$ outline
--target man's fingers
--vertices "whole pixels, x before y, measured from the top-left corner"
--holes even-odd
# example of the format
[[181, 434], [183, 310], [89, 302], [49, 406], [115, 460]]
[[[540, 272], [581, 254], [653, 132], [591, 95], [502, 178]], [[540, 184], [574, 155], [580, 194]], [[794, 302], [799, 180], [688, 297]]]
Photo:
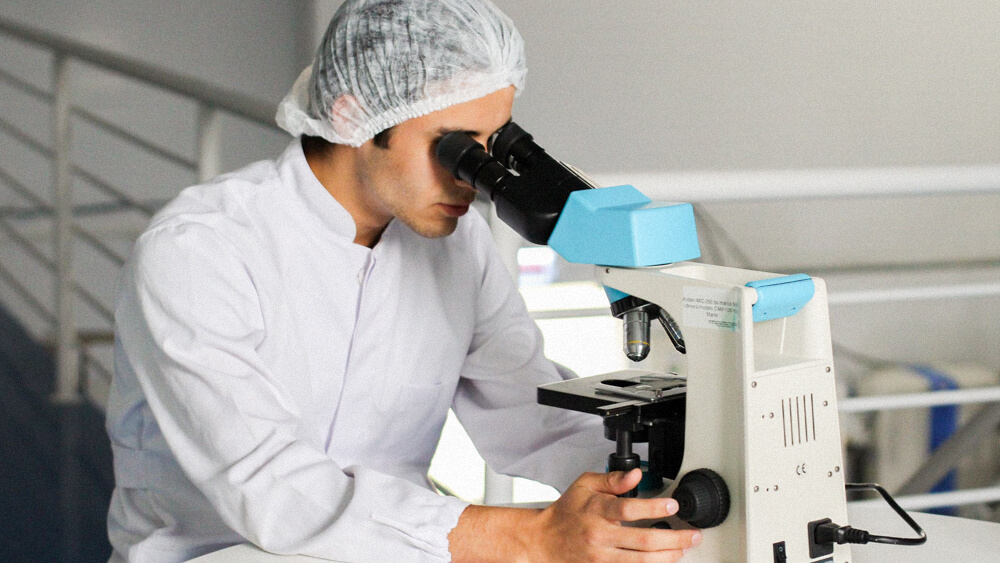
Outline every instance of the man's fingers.
[[640, 528], [622, 527], [616, 535], [617, 548], [643, 552], [655, 552], [673, 550], [682, 550], [694, 547], [701, 543], [702, 535], [699, 530], [665, 530], [650, 528]]
[[609, 520], [619, 522], [623, 521], [628, 522], [643, 520], [664, 518], [675, 514], [679, 508], [677, 501], [672, 498], [633, 499], [621, 498], [607, 498], [602, 506], [602, 516]]
[[602, 474], [598, 473], [591, 473], [585, 474], [578, 479], [577, 483], [583, 485], [596, 492], [614, 495], [623, 494], [637, 486], [642, 477], [641, 469], [634, 469], [628, 472], [623, 472], [615, 471]]

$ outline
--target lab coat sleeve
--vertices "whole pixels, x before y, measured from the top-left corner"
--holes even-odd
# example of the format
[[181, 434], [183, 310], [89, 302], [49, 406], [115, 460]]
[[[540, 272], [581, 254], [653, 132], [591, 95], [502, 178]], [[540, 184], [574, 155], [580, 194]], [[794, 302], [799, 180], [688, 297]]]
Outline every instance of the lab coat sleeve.
[[496, 472], [533, 479], [564, 491], [583, 471], [604, 471], [611, 443], [604, 439], [601, 419], [597, 416], [536, 404], [536, 386], [576, 376], [567, 369], [556, 365], [544, 356], [542, 335], [527, 311], [522, 299], [491, 241], [481, 241], [482, 257], [485, 264], [481, 290], [476, 304], [477, 326], [452, 408], [484, 458]]
[[254, 350], [266, 329], [247, 261], [236, 246], [205, 225], [193, 223], [150, 231], [138, 241], [133, 260], [124, 272], [117, 307], [118, 335], [170, 450], [187, 477], [205, 495], [226, 524], [253, 544], [271, 552], [349, 561], [450, 561], [447, 537], [467, 503], [438, 495], [405, 480], [362, 467], [340, 467], [322, 451], [295, 437], [300, 413], [284, 388], [280, 374], [270, 372]]

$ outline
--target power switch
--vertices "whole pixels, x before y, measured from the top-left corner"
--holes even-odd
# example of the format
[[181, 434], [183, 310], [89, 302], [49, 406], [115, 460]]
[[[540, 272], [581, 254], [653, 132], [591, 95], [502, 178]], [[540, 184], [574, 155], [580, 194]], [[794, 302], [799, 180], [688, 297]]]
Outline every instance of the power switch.
[[786, 551], [785, 542], [781, 541], [773, 544], [774, 563], [787, 563], [787, 555]]

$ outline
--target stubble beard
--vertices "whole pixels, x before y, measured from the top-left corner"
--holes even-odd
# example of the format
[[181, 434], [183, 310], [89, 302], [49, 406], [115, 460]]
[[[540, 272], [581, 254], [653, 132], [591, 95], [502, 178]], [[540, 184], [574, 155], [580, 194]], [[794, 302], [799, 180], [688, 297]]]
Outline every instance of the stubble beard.
[[405, 215], [397, 215], [396, 218], [405, 225], [422, 237], [432, 239], [446, 237], [454, 233], [457, 227], [458, 220], [454, 218], [445, 218], [438, 222], [433, 222]]

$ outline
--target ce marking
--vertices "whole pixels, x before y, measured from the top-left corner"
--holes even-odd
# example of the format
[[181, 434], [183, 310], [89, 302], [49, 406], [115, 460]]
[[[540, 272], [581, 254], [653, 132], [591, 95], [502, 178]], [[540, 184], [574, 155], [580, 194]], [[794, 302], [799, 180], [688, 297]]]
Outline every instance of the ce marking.
[[807, 464], [803, 463], [796, 467], [796, 474], [800, 476], [802, 476], [806, 474], [807, 473], [806, 469], [806, 465]]

